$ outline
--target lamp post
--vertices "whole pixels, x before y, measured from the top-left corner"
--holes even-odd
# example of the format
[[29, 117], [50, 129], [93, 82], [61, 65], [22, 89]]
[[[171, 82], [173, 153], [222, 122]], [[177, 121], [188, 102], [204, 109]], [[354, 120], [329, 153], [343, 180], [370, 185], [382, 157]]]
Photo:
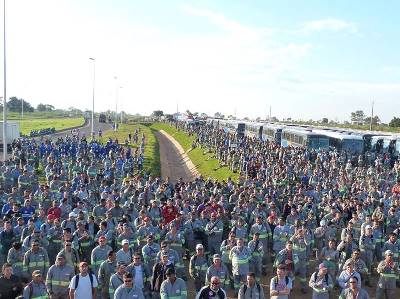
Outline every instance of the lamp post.
[[117, 78], [115, 75], [114, 79], [116, 80], [116, 94], [115, 111], [115, 118], [114, 129], [115, 133], [117, 130], [117, 126], [118, 116], [117, 112], [118, 104], [118, 89], [119, 89], [117, 84], [118, 82], [117, 83]]
[[4, 88], [3, 93], [4, 91], [3, 98], [3, 161], [6, 161], [7, 155], [7, 116], [6, 109], [7, 105], [6, 88], [6, 0], [3, 0], [3, 49], [3, 61], [4, 59], [3, 72]]
[[92, 62], [93, 60], [93, 78], [92, 95], [92, 106], [91, 123], [91, 133], [92, 139], [94, 136], [94, 110], [95, 92], [95, 59], [93, 58], [89, 58]]
[[[123, 112], [121, 107], [120, 110], [121, 108], [120, 115], [120, 122], [122, 125], [123, 121]], [[119, 89], [122, 89], [124, 87], [120, 86]]]

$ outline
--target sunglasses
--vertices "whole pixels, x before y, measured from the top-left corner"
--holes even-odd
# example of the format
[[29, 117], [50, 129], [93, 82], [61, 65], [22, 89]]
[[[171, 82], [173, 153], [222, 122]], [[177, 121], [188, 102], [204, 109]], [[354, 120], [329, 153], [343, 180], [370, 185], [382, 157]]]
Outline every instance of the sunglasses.
[[72, 245], [70, 244], [66, 244], [67, 247], [70, 247]]
[[142, 258], [138, 257], [134, 257], [135, 260], [140, 260]]
[[126, 283], [132, 282], [132, 280], [124, 280], [125, 284]]

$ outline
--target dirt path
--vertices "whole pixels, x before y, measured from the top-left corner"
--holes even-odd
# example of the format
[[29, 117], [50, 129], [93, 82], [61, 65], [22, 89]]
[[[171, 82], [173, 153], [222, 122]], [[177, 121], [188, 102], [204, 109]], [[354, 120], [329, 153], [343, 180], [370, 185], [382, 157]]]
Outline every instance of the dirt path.
[[197, 170], [189, 158], [180, 144], [170, 135], [164, 131], [161, 130], [154, 133], [159, 143], [160, 153], [161, 168], [161, 172], [162, 178], [169, 177], [173, 183], [180, 179], [178, 178], [182, 178], [185, 182], [193, 180], [198, 174]]

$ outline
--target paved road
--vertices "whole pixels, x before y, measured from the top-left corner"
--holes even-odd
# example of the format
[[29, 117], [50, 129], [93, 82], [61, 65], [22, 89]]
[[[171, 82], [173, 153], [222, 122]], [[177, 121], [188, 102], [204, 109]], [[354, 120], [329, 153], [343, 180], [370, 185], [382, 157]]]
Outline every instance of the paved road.
[[[112, 125], [108, 123], [99, 123], [97, 118], [94, 121], [94, 132], [97, 134], [100, 128], [103, 132], [112, 129]], [[91, 118], [88, 122], [88, 124], [80, 128], [79, 127], [80, 135], [84, 134], [88, 137], [89, 137], [91, 133]], [[71, 130], [65, 130], [67, 131], [58, 132], [50, 135], [46, 135], [46, 136], [54, 138], [62, 137], [66, 135], [71, 135]]]
[[[99, 123], [97, 118], [94, 121], [94, 130], [97, 134], [100, 128], [103, 132], [113, 129], [112, 125], [108, 123]], [[85, 134], [86, 136], [90, 136], [91, 130], [91, 120], [89, 120], [87, 124], [82, 127], [79, 128], [80, 134], [80, 135]], [[47, 137], [54, 138], [64, 137], [66, 135], [71, 135], [71, 134], [70, 130], [62, 130], [64, 131], [53, 133], [55, 134], [46, 135]], [[2, 161], [3, 156], [3, 152], [1, 148], [0, 150], [0, 161]], [[10, 153], [8, 151], [8, 157]], [[41, 137], [35, 137], [37, 138], [35, 139], [39, 138]]]
[[170, 139], [163, 134], [159, 132], [155, 132], [155, 135], [158, 140], [159, 144], [160, 152], [161, 170], [161, 174], [163, 178], [169, 177], [173, 183], [180, 179], [178, 178], [183, 178], [184, 181], [190, 181], [194, 179], [193, 175], [189, 168], [188, 168], [182, 155], [180, 154], [178, 149]]

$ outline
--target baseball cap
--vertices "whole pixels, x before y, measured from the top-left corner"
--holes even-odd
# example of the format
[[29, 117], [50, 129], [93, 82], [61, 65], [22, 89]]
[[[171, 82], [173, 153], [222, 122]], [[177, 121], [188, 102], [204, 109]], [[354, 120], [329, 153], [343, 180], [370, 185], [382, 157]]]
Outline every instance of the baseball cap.
[[371, 225], [367, 225], [366, 224], [365, 229], [371, 229], [372, 228]]
[[123, 240], [122, 241], [122, 245], [127, 244], [129, 244], [129, 240], [125, 239]]
[[32, 277], [37, 277], [41, 276], [41, 271], [40, 270], [36, 270], [32, 272]]
[[70, 212], [69, 215], [69, 217], [77, 217], [77, 214], [73, 212]]
[[175, 270], [173, 268], [169, 268], [166, 270], [166, 275], [169, 276], [167, 275], [175, 274]]
[[201, 244], [197, 244], [196, 246], [196, 250], [199, 249], [204, 249], [204, 246]]
[[221, 259], [220, 255], [218, 254], [214, 254], [213, 257], [214, 261], [216, 259]]
[[390, 250], [386, 250], [384, 254], [385, 256], [389, 255], [393, 255], [393, 252]]
[[99, 241], [106, 240], [106, 237], [104, 236], [100, 236], [99, 239]]
[[65, 259], [66, 258], [64, 254], [60, 253], [61, 254], [58, 254], [56, 258], [58, 259], [59, 258], [64, 258]]
[[320, 263], [319, 266], [320, 271], [322, 269], [327, 269], [326, 265], [324, 263]]

